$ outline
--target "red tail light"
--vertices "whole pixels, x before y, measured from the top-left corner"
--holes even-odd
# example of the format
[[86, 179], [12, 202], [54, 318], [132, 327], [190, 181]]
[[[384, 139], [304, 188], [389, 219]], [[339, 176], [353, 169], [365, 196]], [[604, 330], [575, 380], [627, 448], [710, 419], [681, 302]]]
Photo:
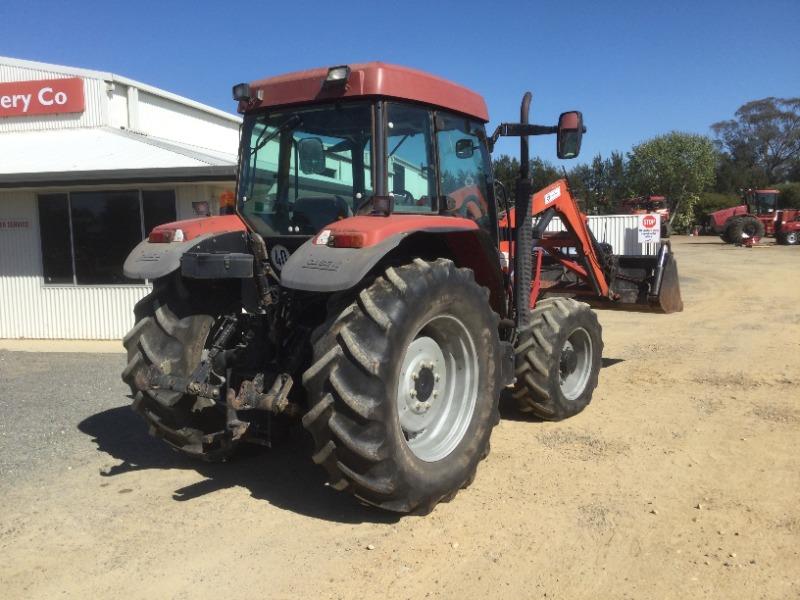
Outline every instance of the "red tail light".
[[366, 235], [362, 232], [334, 232], [328, 242], [328, 245], [337, 248], [363, 248], [366, 242]]
[[166, 229], [154, 228], [148, 237], [148, 241], [152, 243], [161, 243], [180, 242], [184, 241], [185, 238], [183, 230], [179, 228], [173, 229]]

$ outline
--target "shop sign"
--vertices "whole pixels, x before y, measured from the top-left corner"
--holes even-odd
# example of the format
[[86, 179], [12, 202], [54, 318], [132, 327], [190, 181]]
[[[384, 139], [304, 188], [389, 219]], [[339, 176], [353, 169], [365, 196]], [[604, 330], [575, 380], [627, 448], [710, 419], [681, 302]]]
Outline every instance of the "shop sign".
[[0, 118], [52, 114], [81, 113], [85, 108], [84, 87], [82, 78], [65, 78], [56, 79], [0, 83]]
[[30, 223], [28, 220], [6, 219], [0, 219], [0, 231], [12, 230], [19, 229], [27, 229], [30, 227]]
[[638, 214], [638, 243], [642, 244], [660, 241], [660, 215], [656, 213], [657, 214]]

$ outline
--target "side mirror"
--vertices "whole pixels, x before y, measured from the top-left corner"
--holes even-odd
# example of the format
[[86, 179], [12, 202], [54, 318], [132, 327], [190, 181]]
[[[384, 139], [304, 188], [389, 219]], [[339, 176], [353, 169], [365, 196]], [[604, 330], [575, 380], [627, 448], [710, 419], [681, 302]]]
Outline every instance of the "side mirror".
[[472, 157], [474, 153], [474, 149], [473, 140], [468, 138], [465, 138], [457, 140], [455, 148], [456, 156], [460, 159], [464, 159]]
[[326, 169], [324, 149], [321, 139], [312, 137], [300, 139], [297, 143], [300, 169], [303, 173], [310, 174], [320, 174], [324, 173]]
[[577, 111], [569, 111], [561, 114], [559, 119], [557, 133], [557, 155], [559, 159], [569, 159], [576, 158], [579, 154], [581, 146], [582, 136], [585, 131], [581, 112]]

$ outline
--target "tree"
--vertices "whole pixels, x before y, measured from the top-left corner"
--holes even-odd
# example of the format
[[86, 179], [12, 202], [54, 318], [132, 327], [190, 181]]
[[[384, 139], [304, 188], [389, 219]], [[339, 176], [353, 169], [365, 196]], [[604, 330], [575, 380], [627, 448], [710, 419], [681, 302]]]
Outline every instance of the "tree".
[[676, 211], [674, 225], [678, 230], [687, 228], [693, 219], [692, 206], [697, 200], [700, 193], [706, 190], [714, 181], [716, 161], [715, 147], [710, 139], [702, 135], [676, 132], [671, 132], [648, 140], [634, 147], [629, 155], [629, 169], [630, 182], [635, 192], [642, 195], [661, 194], [666, 196]]
[[[493, 160], [493, 171], [495, 180], [501, 182], [506, 188], [509, 198], [509, 202], [513, 205], [515, 196], [515, 185], [520, 173], [520, 163], [518, 159], [504, 154]], [[562, 172], [550, 163], [534, 156], [530, 161], [530, 166], [533, 190], [537, 191], [563, 176]]]
[[494, 180], [502, 183], [506, 190], [509, 202], [513, 205], [515, 192], [515, 182], [519, 176], [520, 164], [517, 158], [504, 154], [493, 160], [493, 166]]
[[[734, 119], [717, 122], [711, 126], [720, 148], [726, 153], [731, 165], [747, 176], [749, 170], [760, 174], [765, 183], [770, 184], [784, 180], [800, 161], [800, 98], [781, 98], [770, 97], [746, 103], [737, 110]], [[749, 181], [740, 187], [750, 187], [759, 183]], [[748, 176], [754, 177], [752, 172]]]
[[627, 163], [623, 154], [619, 152], [612, 152], [609, 158], [605, 158], [599, 153], [594, 157], [590, 165], [582, 164], [578, 165], [572, 169], [569, 175], [573, 191], [577, 197], [585, 201], [587, 210], [593, 213], [605, 213], [614, 212], [620, 201], [630, 195], [630, 188]]

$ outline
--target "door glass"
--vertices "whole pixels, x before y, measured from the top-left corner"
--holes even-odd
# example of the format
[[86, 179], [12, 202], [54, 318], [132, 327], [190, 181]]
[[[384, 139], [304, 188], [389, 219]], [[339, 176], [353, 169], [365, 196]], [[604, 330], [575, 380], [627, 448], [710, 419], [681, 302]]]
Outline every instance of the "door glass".
[[435, 198], [435, 180], [430, 166], [432, 161], [431, 134], [431, 118], [428, 110], [417, 106], [395, 103], [387, 103], [387, 166], [388, 184], [387, 188], [394, 198], [394, 211], [398, 213], [423, 213], [436, 211]]
[[488, 228], [489, 224], [488, 193], [489, 172], [487, 167], [488, 161], [487, 151], [478, 134], [482, 125], [463, 117], [441, 113], [437, 113], [437, 139], [439, 155], [440, 190], [447, 204], [443, 208], [444, 214], [469, 218]]

